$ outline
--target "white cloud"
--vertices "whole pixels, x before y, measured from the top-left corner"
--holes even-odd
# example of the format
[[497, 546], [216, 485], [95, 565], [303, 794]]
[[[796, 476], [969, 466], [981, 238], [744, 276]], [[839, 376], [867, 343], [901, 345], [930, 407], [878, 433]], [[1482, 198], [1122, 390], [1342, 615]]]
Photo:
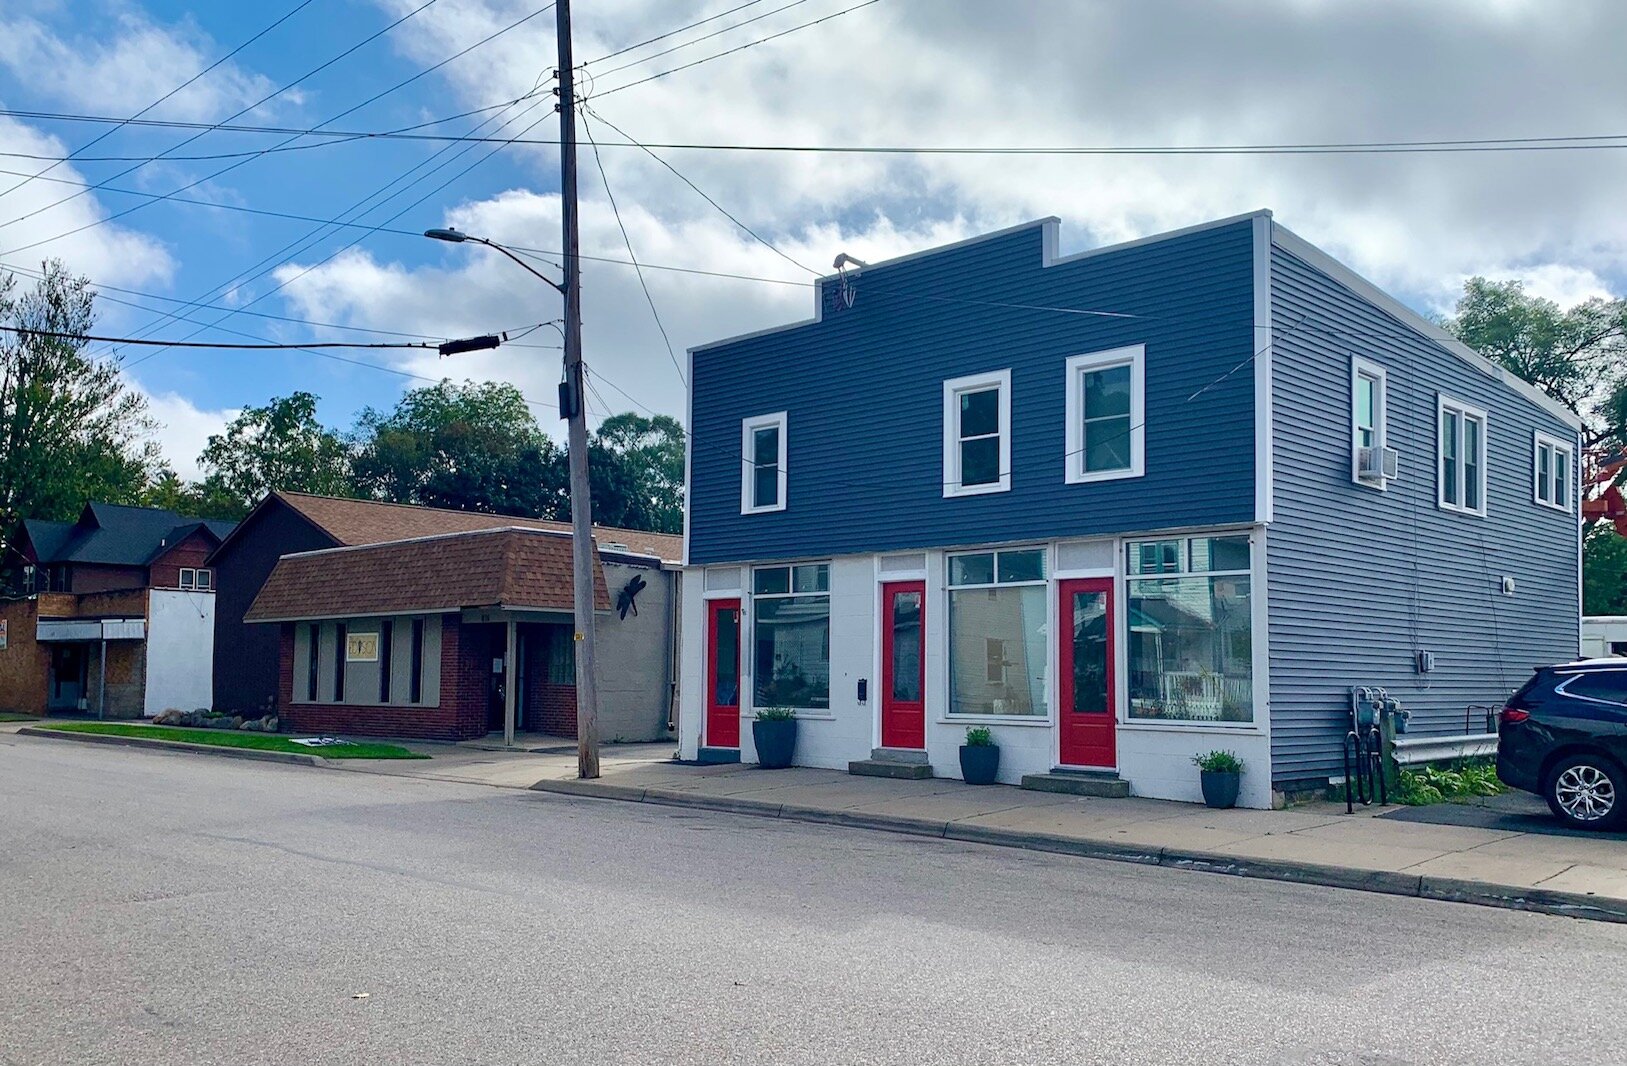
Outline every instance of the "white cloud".
[[[60, 258], [74, 271], [107, 284], [132, 285], [170, 278], [175, 265], [163, 245], [156, 239], [114, 223], [98, 223], [110, 214], [94, 194], [75, 196], [87, 178], [70, 164], [60, 165], [42, 177], [27, 180], [49, 165], [40, 161], [6, 159], [0, 166], [10, 173], [0, 174], [0, 254], [4, 263], [36, 270], [43, 258]], [[0, 118], [0, 150], [55, 157], [65, 154], [64, 143], [29, 126], [7, 118]], [[70, 234], [37, 249], [28, 246], [63, 234]]]
[[197, 461], [210, 435], [220, 433], [227, 423], [240, 413], [238, 409], [207, 410], [198, 408], [187, 398], [176, 393], [149, 393], [131, 381], [131, 387], [146, 396], [150, 413], [160, 425], [156, 437], [165, 459], [184, 480], [195, 480], [202, 476]]
[[[225, 50], [188, 19], [171, 26], [157, 25], [135, 10], [121, 10], [111, 19], [93, 18], [80, 34], [65, 33], [39, 19], [21, 16], [0, 20], [0, 64], [35, 91], [80, 110], [123, 116], [159, 99], [208, 67]], [[216, 120], [264, 97], [276, 87], [270, 80], [228, 61], [149, 112], [149, 117], [191, 121]], [[297, 94], [285, 94], [284, 102], [297, 102]]]

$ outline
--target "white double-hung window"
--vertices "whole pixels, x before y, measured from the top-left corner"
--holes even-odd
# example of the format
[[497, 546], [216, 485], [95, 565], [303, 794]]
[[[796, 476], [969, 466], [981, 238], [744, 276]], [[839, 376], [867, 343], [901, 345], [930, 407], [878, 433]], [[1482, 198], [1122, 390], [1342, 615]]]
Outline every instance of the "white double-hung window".
[[782, 412], [745, 419], [742, 424], [742, 453], [741, 514], [752, 514], [785, 510], [787, 493], [787, 412]]
[[1539, 431], [1534, 434], [1533, 477], [1533, 494], [1535, 502], [1568, 513], [1572, 510], [1570, 484], [1573, 461], [1573, 445]]
[[1487, 510], [1486, 479], [1488, 422], [1486, 412], [1442, 395], [1438, 399], [1438, 506], [1442, 509], [1484, 516]]
[[1395, 462], [1385, 454], [1394, 452], [1387, 448], [1387, 374], [1382, 366], [1355, 356], [1352, 361], [1351, 436], [1352, 478], [1357, 483], [1384, 490], [1389, 480], [1395, 476]]
[[1068, 484], [1141, 476], [1144, 472], [1144, 346], [1139, 345], [1075, 356], [1066, 360], [1066, 431], [1065, 479]]
[[952, 497], [1007, 491], [1011, 487], [1010, 369], [947, 380], [943, 386], [944, 497]]

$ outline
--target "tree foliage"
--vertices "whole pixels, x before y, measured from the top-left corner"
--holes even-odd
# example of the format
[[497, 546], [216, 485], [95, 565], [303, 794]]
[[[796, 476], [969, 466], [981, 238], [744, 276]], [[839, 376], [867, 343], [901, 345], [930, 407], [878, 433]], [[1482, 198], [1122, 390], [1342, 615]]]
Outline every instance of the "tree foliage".
[[685, 456], [684, 430], [677, 420], [663, 414], [647, 418], [633, 413], [622, 413], [605, 419], [590, 442], [589, 463], [593, 516], [597, 524], [674, 533], [682, 530]]
[[1618, 533], [1610, 523], [1596, 523], [1583, 539], [1583, 613], [1587, 615], [1627, 615], [1627, 538]]
[[157, 462], [157, 448], [149, 438], [154, 428], [143, 397], [125, 384], [116, 361], [91, 354], [82, 336], [94, 325], [94, 295], [86, 278], [69, 275], [60, 262], [46, 262], [42, 278], [30, 290], [20, 292], [15, 274], [0, 274], [0, 325], [70, 335], [66, 338], [0, 331], [0, 538], [9, 543], [16, 523], [23, 518], [72, 519], [88, 499], [135, 503]]
[[198, 461], [206, 476], [192, 495], [191, 505], [204, 509], [210, 517], [233, 517], [245, 514], [258, 500], [273, 489], [329, 495], [346, 495], [350, 487], [349, 452], [342, 437], [316, 420], [317, 396], [299, 390], [287, 397], [274, 398], [264, 406], [246, 408], [219, 434], [211, 435]]

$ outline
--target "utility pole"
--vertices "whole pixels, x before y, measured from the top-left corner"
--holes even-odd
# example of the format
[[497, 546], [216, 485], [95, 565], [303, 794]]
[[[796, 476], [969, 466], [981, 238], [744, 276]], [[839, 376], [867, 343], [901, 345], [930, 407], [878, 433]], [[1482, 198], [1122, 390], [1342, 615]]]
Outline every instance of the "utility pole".
[[576, 663], [576, 690], [579, 778], [599, 778], [599, 769], [592, 528], [584, 379], [581, 347], [580, 276], [572, 42], [569, 0], [557, 0], [556, 9], [558, 56], [562, 219], [563, 226], [564, 368], [567, 387], [568, 449], [571, 506]]

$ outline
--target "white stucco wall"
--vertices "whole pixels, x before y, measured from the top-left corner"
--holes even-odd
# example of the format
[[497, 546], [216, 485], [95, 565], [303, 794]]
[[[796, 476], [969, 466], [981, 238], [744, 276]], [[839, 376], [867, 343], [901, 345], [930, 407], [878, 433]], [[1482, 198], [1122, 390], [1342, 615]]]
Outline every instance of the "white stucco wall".
[[152, 717], [170, 708], [189, 710], [210, 707], [212, 695], [215, 595], [211, 592], [153, 589], [149, 593], [149, 611], [146, 642], [146, 678], [144, 715]]

